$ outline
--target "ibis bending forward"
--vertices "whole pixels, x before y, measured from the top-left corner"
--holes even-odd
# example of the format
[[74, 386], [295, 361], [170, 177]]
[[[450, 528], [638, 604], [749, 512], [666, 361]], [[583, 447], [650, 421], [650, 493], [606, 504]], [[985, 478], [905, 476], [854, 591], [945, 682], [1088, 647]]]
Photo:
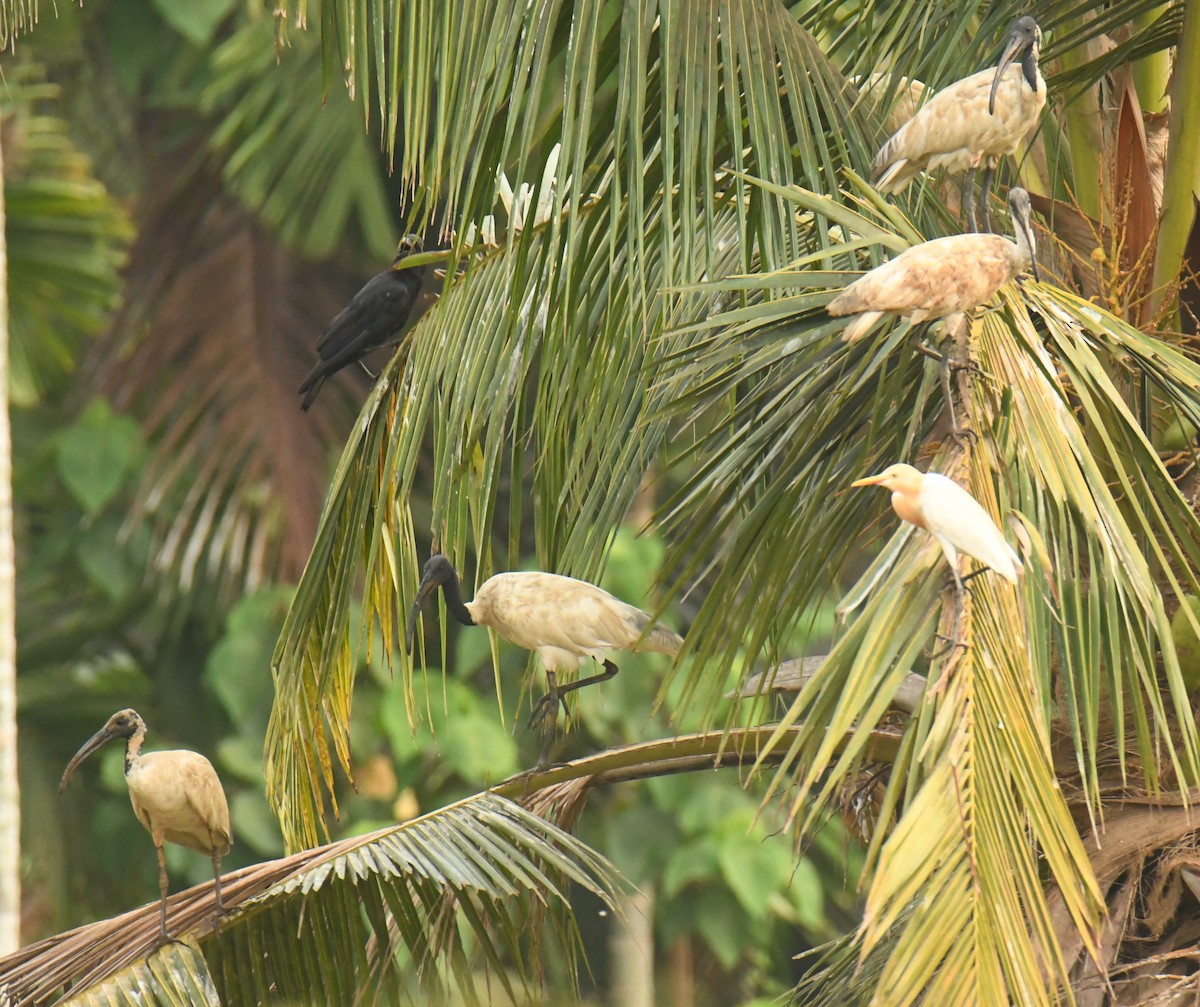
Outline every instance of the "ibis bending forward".
[[1003, 285], [1017, 277], [1028, 266], [1037, 275], [1035, 259], [1036, 249], [1029, 196], [1023, 188], [1012, 188], [1008, 197], [1016, 242], [999, 235], [972, 233], [938, 238], [914, 246], [855, 280], [826, 306], [832, 316], [857, 315], [844, 332], [843, 340], [851, 342], [865, 335], [879, 318], [890, 312], [917, 322], [942, 318], [950, 330], [960, 324], [965, 313], [987, 302]]
[[327, 378], [348, 365], [360, 361], [367, 353], [390, 344], [409, 317], [420, 292], [425, 272], [423, 267], [402, 268], [405, 259], [423, 249], [421, 239], [415, 235], [408, 235], [401, 241], [391, 267], [367, 282], [354, 296], [349, 303], [330, 323], [316, 345], [320, 359], [299, 387], [298, 393], [304, 395], [301, 407], [305, 412], [310, 408]]
[[214, 872], [215, 909], [218, 916], [222, 913], [220, 859], [231, 848], [232, 836], [228, 806], [219, 778], [209, 761], [197, 753], [185, 750], [162, 751], [140, 754], [147, 727], [136, 710], [126, 709], [113, 714], [104, 726], [83, 745], [66, 767], [58, 790], [63, 792], [76, 768], [90, 755], [112, 739], [126, 738], [124, 772], [132, 806], [138, 820], [151, 832], [158, 858], [160, 893], [160, 937], [163, 942], [169, 940], [166, 927], [168, 879], [162, 844], [167, 841], [210, 855]]
[[960, 606], [965, 582], [957, 572], [958, 552], [971, 556], [1015, 585], [1022, 563], [991, 517], [972, 495], [952, 480], [938, 473], [923, 473], [908, 464], [896, 463], [876, 475], [857, 480], [850, 485], [854, 487], [878, 485], [890, 490], [893, 509], [901, 519], [927, 531], [938, 541], [951, 569]]
[[887, 140], [874, 159], [872, 173], [876, 187], [883, 193], [900, 193], [918, 172], [943, 168], [952, 174], [964, 173], [963, 206], [970, 230], [976, 230], [973, 173], [983, 164], [982, 198], [985, 229], [990, 229], [988, 198], [997, 163], [1033, 131], [1046, 103], [1046, 90], [1038, 65], [1042, 34], [1034, 18], [1025, 16], [1013, 23], [999, 64], [958, 81], [941, 90]]
[[[676, 654], [684, 642], [678, 634], [658, 625], [646, 631], [652, 620], [650, 614], [623, 602], [597, 586], [569, 577], [539, 572], [510, 572], [493, 575], [479, 587], [472, 602], [463, 602], [457, 572], [445, 556], [438, 553], [426, 563], [407, 627], [407, 646], [411, 652], [422, 604], [441, 586], [449, 613], [464, 625], [488, 626], [513, 644], [536, 651], [546, 669], [548, 690], [534, 705], [529, 725], [549, 717], [549, 729], [537, 767], [545, 768], [553, 735], [553, 724], [566, 693], [614, 677], [619, 668], [604, 656], [609, 649]], [[563, 685], [557, 683], [556, 672], [577, 670], [582, 660], [589, 657], [603, 662], [603, 672]]]

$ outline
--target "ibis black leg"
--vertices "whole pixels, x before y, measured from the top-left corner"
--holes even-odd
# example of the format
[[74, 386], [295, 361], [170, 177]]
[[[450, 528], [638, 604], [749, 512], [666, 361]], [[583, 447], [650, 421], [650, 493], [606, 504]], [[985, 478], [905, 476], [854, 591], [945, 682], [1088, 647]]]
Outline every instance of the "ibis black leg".
[[156, 850], [159, 868], [160, 906], [160, 922], [159, 935], [161, 942], [166, 943], [170, 940], [167, 930], [167, 900], [169, 888], [169, 882], [163, 847], [161, 843], [156, 843]]
[[989, 165], [984, 171], [982, 180], [980, 197], [981, 201], [984, 226], [984, 230], [990, 233], [992, 229], [990, 219], [990, 194], [995, 174], [995, 165]]
[[215, 903], [214, 912], [214, 921], [218, 920], [225, 912], [222, 898], [221, 875], [221, 854], [215, 851], [212, 854], [212, 860], [214, 875], [214, 899]]
[[977, 232], [977, 227], [975, 207], [974, 170], [970, 170], [965, 173], [963, 182], [961, 199], [963, 215], [969, 232]]
[[586, 686], [610, 679], [616, 675], [619, 669], [613, 662], [606, 659], [603, 663], [604, 671], [565, 685], [559, 685], [555, 673], [550, 671], [546, 672], [548, 690], [534, 705], [527, 724], [528, 729], [544, 723], [544, 742], [537, 766], [538, 770], [547, 768], [550, 764], [549, 757], [553, 745], [559, 708], [569, 717], [569, 712], [565, 700], [566, 694]]
[[558, 685], [554, 672], [547, 672], [548, 691], [535, 703], [530, 715], [527, 727], [532, 728], [549, 716], [556, 720], [559, 707], [569, 716], [565, 703], [565, 695], [589, 685], [608, 680], [615, 676], [619, 669], [613, 662], [606, 660], [602, 663], [605, 670], [598, 674], [581, 679], [566, 685]]

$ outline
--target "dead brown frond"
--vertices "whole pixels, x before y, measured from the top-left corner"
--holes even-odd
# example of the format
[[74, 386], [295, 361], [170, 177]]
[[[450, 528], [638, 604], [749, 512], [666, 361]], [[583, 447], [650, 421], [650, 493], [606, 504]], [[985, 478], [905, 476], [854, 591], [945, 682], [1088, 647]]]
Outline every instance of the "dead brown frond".
[[84, 364], [78, 406], [98, 392], [107, 395], [118, 409], [137, 416], [151, 444], [151, 456], [126, 528], [148, 525], [154, 532], [155, 565], [182, 589], [204, 581], [238, 592], [270, 580], [297, 578], [307, 559], [325, 489], [330, 451], [343, 442], [366, 383], [356, 371], [336, 382], [309, 416], [300, 413], [296, 389], [311, 363], [315, 341], [354, 287], [355, 278], [295, 258], [229, 199], [215, 175], [186, 151], [162, 160], [154, 174], [168, 181], [148, 197], [138, 213], [138, 236], [127, 270], [129, 296], [124, 309]]

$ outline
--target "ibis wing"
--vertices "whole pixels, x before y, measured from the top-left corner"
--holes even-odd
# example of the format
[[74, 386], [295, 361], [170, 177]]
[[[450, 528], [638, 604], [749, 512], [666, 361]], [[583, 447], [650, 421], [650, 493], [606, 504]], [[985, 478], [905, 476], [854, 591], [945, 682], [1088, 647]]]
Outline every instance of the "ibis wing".
[[[529, 649], [551, 647], [582, 656], [610, 649], [627, 649], [634, 645], [649, 621], [649, 615], [617, 598], [597, 586], [570, 577], [538, 572], [515, 572], [493, 576], [480, 589], [472, 605], [483, 606], [487, 614], [484, 620], [511, 642]], [[642, 645], [644, 649], [671, 652], [673, 634], [656, 628]]]
[[924, 311], [927, 317], [936, 317], [969, 308], [988, 300], [1009, 276], [1010, 264], [1007, 249], [1012, 247], [1011, 242], [997, 235], [972, 233], [938, 238], [912, 247], [853, 282], [828, 305], [830, 315], [842, 315], [867, 311], [888, 311], [906, 315]]
[[[222, 786], [214, 768], [206, 758], [196, 753], [188, 753], [192, 757], [182, 763], [180, 769], [183, 776], [187, 803], [214, 839], [215, 851], [223, 855], [231, 847], [232, 833], [228, 804]], [[207, 853], [213, 852], [208, 847], [185, 842], [168, 834], [168, 839]]]
[[[950, 156], [971, 150], [975, 144], [979, 124], [977, 110], [981, 101], [984, 114], [995, 70], [991, 68], [962, 79], [939, 91], [883, 145], [872, 164], [872, 173], [877, 179], [884, 175], [890, 166], [902, 160], [910, 162], [911, 168], [905, 173], [904, 182], [915, 170], [928, 167], [934, 158]], [[960, 166], [946, 165], [953, 170], [963, 170]], [[887, 191], [897, 191], [897, 187], [889, 187]]]

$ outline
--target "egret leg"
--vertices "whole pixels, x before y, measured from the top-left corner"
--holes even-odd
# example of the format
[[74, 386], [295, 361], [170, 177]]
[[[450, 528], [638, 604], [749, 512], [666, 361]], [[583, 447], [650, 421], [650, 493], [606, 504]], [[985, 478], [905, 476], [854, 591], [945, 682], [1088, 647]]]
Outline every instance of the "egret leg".
[[990, 193], [995, 175], [995, 164], [989, 164], [984, 171], [981, 187], [981, 200], [984, 226], [984, 230], [990, 233], [992, 229], [990, 219]]
[[160, 924], [159, 933], [160, 939], [164, 944], [170, 940], [167, 930], [167, 902], [169, 883], [162, 841], [156, 841], [156, 851], [159, 869], [160, 905]]
[[962, 208], [968, 232], [977, 232], [977, 227], [975, 207], [974, 169], [965, 172], [961, 198]]

